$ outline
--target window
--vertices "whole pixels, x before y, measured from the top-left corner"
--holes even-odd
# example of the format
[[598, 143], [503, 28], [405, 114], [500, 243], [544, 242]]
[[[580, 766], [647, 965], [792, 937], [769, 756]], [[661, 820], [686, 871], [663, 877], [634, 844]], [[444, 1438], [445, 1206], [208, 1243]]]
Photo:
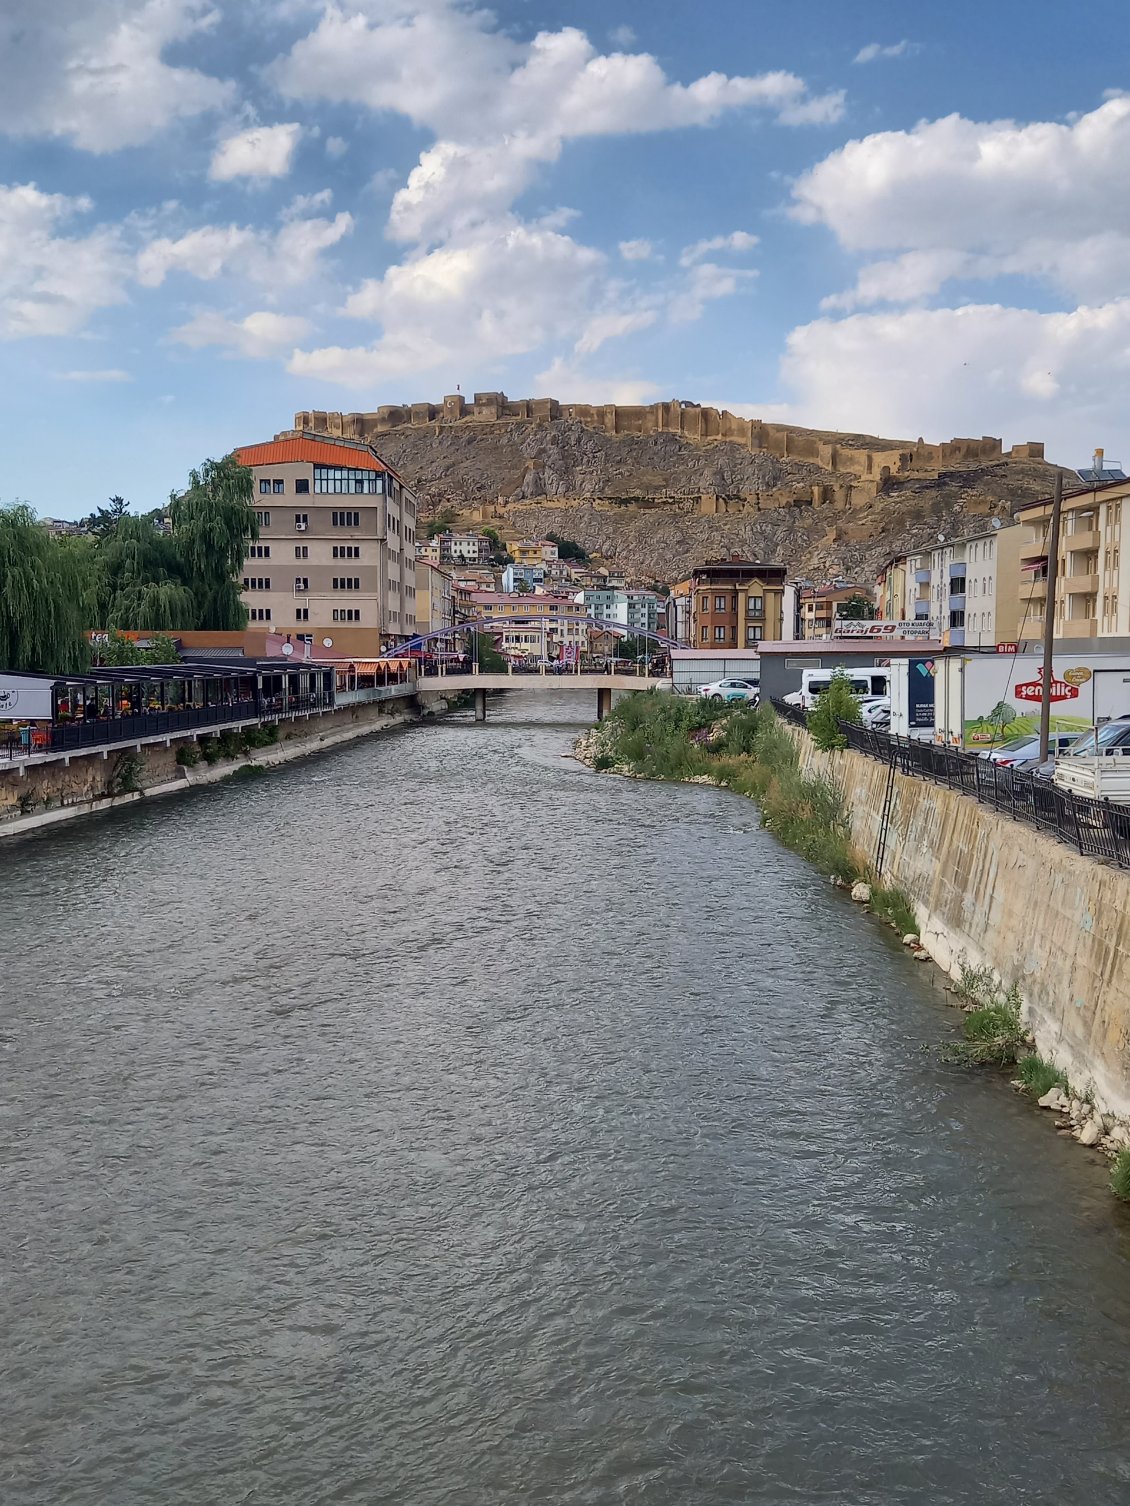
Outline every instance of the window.
[[714, 601], [715, 611], [720, 612], [725, 612], [727, 608], [727, 598], [723, 595], [716, 595]]
[[270, 558], [270, 545], [251, 545], [248, 552], [250, 558]]
[[296, 529], [304, 530], [308, 528], [309, 524], [308, 514], [304, 512], [296, 512], [294, 520]]
[[285, 481], [281, 479], [275, 479], [272, 483], [272, 490], [274, 494], [283, 494], [285, 491]]
[[721, 625], [714, 628], [714, 638], [716, 642], [723, 642], [726, 640], [727, 630], [725, 626]]
[[259, 482], [259, 490], [260, 494], [270, 494], [271, 490], [271, 483], [269, 479], [261, 479]]
[[709, 628], [704, 624], [701, 629], [701, 638], [704, 642], [708, 641], [709, 633]]
[[359, 578], [353, 577], [334, 577], [332, 580], [332, 589], [337, 590], [360, 590], [360, 582]]
[[760, 617], [764, 615], [764, 600], [763, 596], [749, 596], [748, 601], [747, 612], [749, 616]]
[[360, 558], [360, 546], [346, 545], [338, 546], [334, 545], [332, 549], [332, 558], [355, 559]]
[[360, 513], [356, 511], [335, 511], [331, 512], [332, 527], [355, 528], [360, 527]]
[[271, 523], [271, 515], [269, 511], [257, 511], [255, 516], [260, 527], [270, 527]]
[[252, 621], [271, 621], [271, 608], [251, 608], [249, 611], [249, 619]]
[[384, 490], [382, 473], [372, 470], [340, 467], [329, 467], [314, 465], [314, 493], [352, 494], [356, 493], [381, 494]]
[[295, 559], [307, 559], [309, 555], [309, 547], [306, 545], [295, 545]]
[[700, 610], [705, 613], [709, 612], [710, 608], [710, 598], [708, 594], [703, 594], [700, 603]]
[[271, 590], [271, 582], [270, 578], [263, 578], [243, 577], [243, 588], [245, 591], [262, 590]]
[[295, 577], [295, 592], [309, 592], [309, 581], [308, 577]]
[[764, 627], [759, 624], [747, 626], [746, 634], [747, 642], [747, 647], [761, 641], [764, 636]]
[[356, 622], [360, 620], [360, 611], [356, 609], [334, 609], [332, 615], [334, 622]]
[[300, 607], [296, 609], [295, 617], [297, 622], [309, 622], [309, 607]]
[[309, 494], [310, 490], [310, 483], [308, 478], [298, 478], [295, 483], [295, 490], [296, 494]]

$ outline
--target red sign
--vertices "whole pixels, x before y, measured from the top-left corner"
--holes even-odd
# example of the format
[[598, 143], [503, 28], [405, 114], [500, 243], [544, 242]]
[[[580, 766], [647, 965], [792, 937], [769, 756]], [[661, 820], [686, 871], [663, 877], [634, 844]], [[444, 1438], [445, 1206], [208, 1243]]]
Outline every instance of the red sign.
[[1017, 654], [1019, 646], [1017, 642], [1000, 642], [996, 644], [996, 652], [999, 654]]
[[[1016, 685], [1011, 693], [1014, 698], [1021, 701], [1040, 702], [1042, 693], [1042, 680], [1034, 680]], [[1050, 684], [1050, 701], [1055, 702], [1076, 699], [1079, 695], [1079, 688], [1060, 679], [1053, 678]]]

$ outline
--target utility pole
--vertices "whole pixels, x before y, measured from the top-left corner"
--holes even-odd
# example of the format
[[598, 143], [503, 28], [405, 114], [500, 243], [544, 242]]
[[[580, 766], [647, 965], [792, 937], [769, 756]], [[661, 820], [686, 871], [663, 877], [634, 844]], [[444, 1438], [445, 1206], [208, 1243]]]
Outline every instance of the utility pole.
[[1051, 693], [1053, 674], [1053, 650], [1059, 546], [1063, 487], [1062, 472], [1057, 470], [1055, 481], [1049, 532], [1047, 588], [1045, 611], [1040, 717], [1040, 763], [1045, 762], [1049, 756]]

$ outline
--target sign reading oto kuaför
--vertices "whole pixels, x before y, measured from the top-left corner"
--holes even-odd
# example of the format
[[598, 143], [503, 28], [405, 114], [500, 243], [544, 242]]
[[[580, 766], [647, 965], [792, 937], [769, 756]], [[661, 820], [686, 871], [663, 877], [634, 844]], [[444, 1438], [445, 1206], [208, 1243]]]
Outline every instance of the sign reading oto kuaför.
[[928, 639], [930, 635], [930, 620], [910, 620], [894, 621], [855, 619], [836, 617], [833, 626], [833, 636], [845, 638], [884, 639]]

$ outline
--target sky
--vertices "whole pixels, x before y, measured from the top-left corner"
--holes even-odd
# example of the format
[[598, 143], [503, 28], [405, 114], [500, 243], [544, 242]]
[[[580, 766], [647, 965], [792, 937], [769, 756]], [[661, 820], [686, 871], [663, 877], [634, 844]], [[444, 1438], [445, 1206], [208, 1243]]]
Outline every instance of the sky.
[[302, 408], [361, 410], [489, 389], [573, 401], [693, 400], [768, 419], [903, 438], [996, 434], [1008, 444], [1041, 438], [1053, 459], [1081, 465], [1096, 446], [1130, 464], [1130, 9], [1125, 0], [950, 0], [945, 6], [894, 0], [710, 0], [495, 0], [190, 0], [6, 0], [0, 12], [0, 329], [5, 437], [0, 502], [27, 499], [42, 515], [79, 516], [117, 492], [139, 510], [159, 505], [201, 459], [271, 437]]

